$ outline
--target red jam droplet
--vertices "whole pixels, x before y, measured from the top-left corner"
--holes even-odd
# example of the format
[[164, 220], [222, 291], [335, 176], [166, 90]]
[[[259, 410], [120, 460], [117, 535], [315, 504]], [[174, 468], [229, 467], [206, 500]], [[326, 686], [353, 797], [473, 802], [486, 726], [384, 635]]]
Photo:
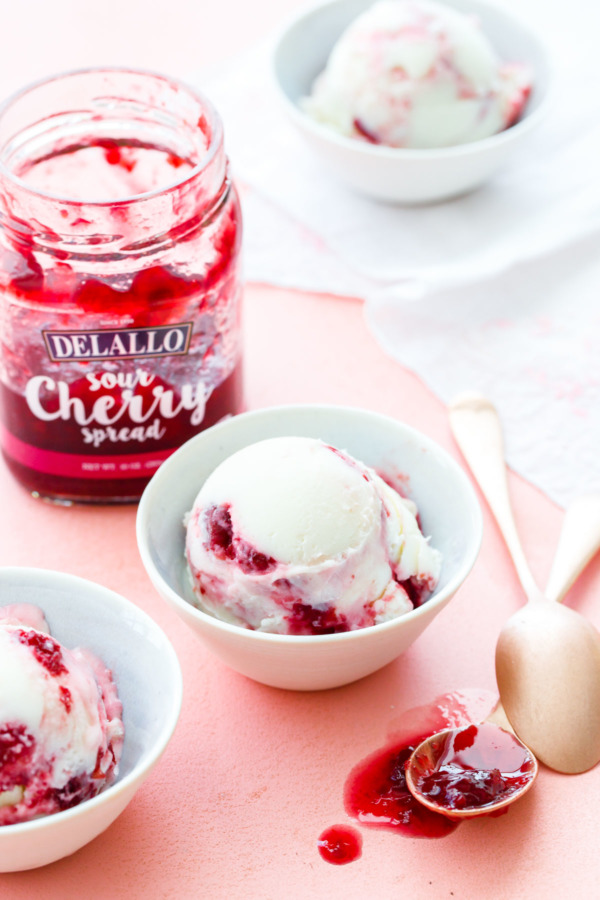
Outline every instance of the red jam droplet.
[[323, 860], [334, 865], [344, 865], [359, 859], [362, 853], [362, 837], [358, 831], [350, 826], [337, 825], [327, 828], [318, 839], [318, 849]]

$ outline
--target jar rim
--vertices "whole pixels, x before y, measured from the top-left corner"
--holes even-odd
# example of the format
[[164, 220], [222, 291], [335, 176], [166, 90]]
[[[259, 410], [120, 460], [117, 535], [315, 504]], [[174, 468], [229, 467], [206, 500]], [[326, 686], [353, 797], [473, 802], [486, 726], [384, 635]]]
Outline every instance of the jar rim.
[[33, 196], [75, 207], [106, 208], [133, 204], [150, 200], [177, 190], [192, 182], [199, 174], [206, 170], [223, 145], [223, 128], [221, 119], [215, 107], [203, 92], [197, 90], [181, 80], [150, 69], [115, 66], [93, 66], [68, 70], [38, 79], [17, 90], [0, 102], [0, 118], [23, 97], [48, 84], [80, 75], [111, 73], [115, 74], [145, 76], [164, 83], [176, 89], [184, 91], [200, 103], [210, 126], [211, 138], [204, 155], [191, 169], [168, 184], [137, 194], [130, 194], [108, 200], [83, 199], [67, 197], [61, 194], [34, 188], [10, 169], [3, 160], [0, 151], [0, 178], [5, 178], [23, 191]]

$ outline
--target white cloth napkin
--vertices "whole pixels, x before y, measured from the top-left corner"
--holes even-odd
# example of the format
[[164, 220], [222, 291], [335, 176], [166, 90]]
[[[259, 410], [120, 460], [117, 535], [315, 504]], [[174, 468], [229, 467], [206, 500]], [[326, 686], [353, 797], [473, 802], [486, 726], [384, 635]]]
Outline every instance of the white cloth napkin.
[[597, 43], [600, 32], [600, 9], [584, 0], [572, 0], [567, 10], [556, 0], [506, 1], [535, 24], [553, 54], [557, 74], [551, 115], [502, 173], [481, 189], [463, 198], [418, 208], [388, 206], [360, 197], [331, 177], [284, 116], [271, 80], [268, 44], [258, 48], [202, 85], [224, 118], [226, 143], [236, 177], [249, 188], [245, 197], [247, 275], [250, 280], [365, 298], [368, 323], [386, 351], [413, 370], [446, 402], [459, 390], [478, 388], [493, 398], [503, 418], [509, 463], [561, 505], [586, 490], [600, 490], [600, 80], [597, 73]]

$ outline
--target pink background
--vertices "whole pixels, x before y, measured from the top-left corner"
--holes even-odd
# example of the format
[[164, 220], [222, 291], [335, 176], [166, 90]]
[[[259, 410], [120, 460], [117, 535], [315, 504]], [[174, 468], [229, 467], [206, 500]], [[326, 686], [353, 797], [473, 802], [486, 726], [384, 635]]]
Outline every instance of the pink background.
[[[380, 745], [402, 711], [455, 689], [495, 690], [493, 659], [497, 631], [523, 599], [501, 538], [485, 507], [483, 549], [468, 582], [407, 654], [377, 674], [344, 689], [310, 694], [283, 692], [254, 683], [224, 667], [204, 647], [157, 596], [143, 570], [135, 544], [135, 508], [59, 508], [33, 500], [14, 482], [0, 461], [0, 564], [45, 567], [82, 575], [118, 591], [150, 613], [174, 642], [184, 672], [184, 703], [179, 726], [161, 763], [124, 813], [108, 831], [72, 857], [36, 871], [0, 876], [1, 900], [105, 898], [326, 898], [401, 897], [514, 898], [595, 897], [600, 869], [595, 839], [600, 770], [569, 778], [543, 769], [534, 790], [504, 817], [467, 823], [442, 840], [411, 840], [388, 832], [363, 829], [363, 857], [346, 867], [329, 866], [317, 855], [317, 836], [329, 825], [348, 822], [342, 803], [343, 782], [352, 767]], [[361, 302], [249, 285], [245, 295], [246, 391], [248, 408], [291, 402], [330, 402], [361, 406], [395, 416], [425, 432], [460, 460], [449, 430], [445, 409], [412, 374], [384, 355], [364, 325]], [[224, 0], [214, 5], [173, 0], [158, 7], [131, 0], [96, 5], [55, 0], [52, 4], [32, 2], [3, 9], [4, 50], [0, 64], [0, 85], [3, 95], [34, 78], [79, 65], [105, 64], [145, 66], [180, 76], [227, 58], [267, 34], [298, 3], [292, 0], [259, 0], [252, 4]], [[517, 521], [534, 574], [545, 582], [563, 513], [523, 480], [510, 476]], [[567, 601], [600, 626], [600, 562], [596, 561], [572, 591]]]

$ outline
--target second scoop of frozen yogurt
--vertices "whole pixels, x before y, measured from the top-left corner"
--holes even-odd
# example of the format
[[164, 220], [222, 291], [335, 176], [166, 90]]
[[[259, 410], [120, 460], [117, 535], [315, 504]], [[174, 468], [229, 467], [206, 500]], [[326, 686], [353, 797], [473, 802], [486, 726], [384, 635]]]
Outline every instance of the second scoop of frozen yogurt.
[[527, 65], [518, 61], [502, 62], [475, 18], [431, 0], [380, 0], [354, 20], [336, 42], [324, 70], [317, 79], [309, 96], [302, 99], [302, 108], [313, 118], [341, 135], [396, 148], [431, 149], [469, 143], [495, 134], [509, 127], [520, 118], [531, 90], [531, 72]]
[[27, 604], [0, 607], [0, 826], [17, 824], [67, 809], [95, 796], [114, 779], [121, 755], [124, 736], [122, 708], [111, 673], [98, 658], [85, 649], [68, 649], [53, 639], [41, 609]]

